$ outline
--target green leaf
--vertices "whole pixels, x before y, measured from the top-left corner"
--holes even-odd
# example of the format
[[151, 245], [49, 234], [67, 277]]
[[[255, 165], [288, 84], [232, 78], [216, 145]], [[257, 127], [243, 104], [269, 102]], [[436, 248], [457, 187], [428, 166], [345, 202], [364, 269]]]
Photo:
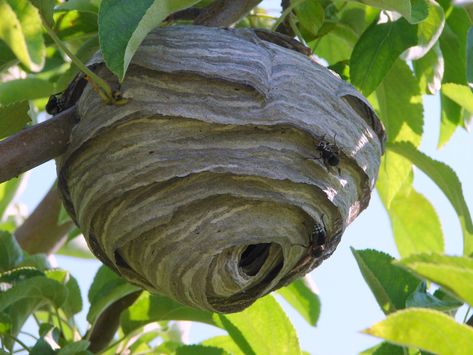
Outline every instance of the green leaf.
[[417, 23], [423, 21], [428, 15], [428, 11], [427, 2], [423, 0], [350, 0], [355, 1], [374, 7], [385, 10], [395, 11], [399, 13], [404, 17], [411, 23]]
[[468, 111], [473, 114], [473, 93], [471, 88], [467, 86], [453, 83], [445, 83], [442, 87], [442, 91], [444, 95], [456, 103], [464, 108]]
[[315, 52], [319, 56], [325, 59], [330, 63], [336, 63], [350, 58], [354, 46], [359, 36], [348, 26], [342, 23], [338, 22], [330, 32], [322, 37], [308, 44]]
[[8, 232], [0, 231], [0, 272], [7, 271], [14, 268], [23, 258], [23, 253], [19, 245], [14, 237]]
[[55, 93], [56, 91], [55, 85], [47, 80], [30, 77], [31, 78], [13, 80], [6, 82], [0, 84], [0, 106], [13, 104], [13, 103], [36, 99], [49, 96]]
[[61, 308], [62, 308], [68, 318], [72, 318], [72, 316], [78, 313], [82, 310], [82, 299], [79, 285], [76, 279], [70, 275], [65, 285], [68, 291], [66, 300], [65, 301]]
[[8, 46], [22, 64], [32, 71], [40, 71], [44, 65], [45, 57], [45, 47], [42, 34], [41, 19], [38, 10], [30, 3], [26, 0], [0, 0], [0, 12], [2, 15], [2, 20], [0, 23], [0, 37]]
[[466, 59], [467, 77], [467, 81], [471, 87], [472, 84], [473, 86], [473, 26], [471, 26], [467, 34], [467, 42]]
[[[370, 100], [378, 114], [384, 125], [387, 133], [388, 141], [408, 140], [417, 146], [420, 142], [423, 131], [423, 112], [422, 99], [418, 83], [405, 62], [398, 59], [376, 90], [376, 97], [371, 96]], [[397, 154], [387, 151], [382, 159], [377, 187], [384, 204], [389, 209], [391, 202], [399, 191], [404, 186], [412, 171], [412, 165], [408, 160]]]
[[145, 0], [135, 3], [131, 7], [128, 0], [102, 0], [99, 12], [99, 37], [100, 47], [107, 67], [122, 81], [124, 77], [129, 64], [134, 54], [144, 38], [150, 30], [157, 26], [169, 15], [175, 12], [189, 7], [198, 2], [198, 0]]
[[140, 289], [138, 287], [130, 284], [120, 277], [104, 266], [102, 266], [97, 273], [89, 291], [90, 308], [86, 318], [90, 324], [94, 324], [98, 317], [112, 304], [116, 301]]
[[407, 353], [405, 353], [403, 348], [399, 346], [385, 342], [379, 344], [360, 353], [359, 355], [404, 355]]
[[393, 258], [387, 254], [374, 250], [356, 250], [351, 248], [363, 276], [369, 286], [382, 310], [386, 314], [405, 308], [405, 301], [410, 294], [415, 291], [419, 283], [417, 279], [409, 273], [401, 268], [392, 264]]
[[8, 284], [8, 287], [12, 287], [19, 282], [23, 281], [30, 278], [38, 276], [45, 276], [45, 274], [41, 271], [31, 267], [17, 267], [17, 268], [7, 271], [0, 273], [0, 283]]
[[473, 259], [466, 257], [458, 257], [430, 254], [424, 254], [422, 255], [415, 255], [399, 261], [399, 265], [403, 266], [413, 272], [420, 277], [425, 278], [438, 284], [451, 293], [473, 306]]
[[171, 320], [189, 320], [214, 325], [211, 312], [192, 308], [181, 304], [165, 296], [159, 295], [152, 295], [147, 292], [143, 292], [134, 304], [122, 313], [120, 319], [120, 323], [124, 333], [127, 334], [140, 327], [153, 322]]
[[[449, 13], [445, 27], [439, 40], [440, 47], [443, 53], [445, 70], [443, 79], [443, 83], [454, 83], [463, 85], [467, 85], [466, 51], [467, 45], [467, 32], [470, 25], [470, 21], [464, 10], [455, 7], [448, 9]], [[441, 121], [438, 145], [440, 147], [447, 143], [457, 128], [463, 124], [463, 114], [460, 106], [443, 95], [441, 95]]]
[[301, 353], [297, 336], [294, 328], [279, 304], [275, 300], [273, 297], [268, 295], [260, 299], [255, 303], [244, 311], [236, 313], [223, 315], [219, 314], [214, 314], [214, 320], [223, 326], [245, 354], [269, 354], [273, 353], [282, 354], [289, 354], [293, 355]]
[[11, 328], [11, 320], [7, 313], [0, 312], [0, 335], [7, 333]]
[[[31, 120], [31, 119], [28, 113], [29, 109], [29, 105], [28, 101], [22, 101], [20, 102], [16, 102], [6, 106], [2, 106], [0, 103], [0, 139], [11, 135], [19, 131], [25, 127]], [[1, 88], [2, 84], [0, 84], [0, 92]]]
[[58, 308], [64, 303], [67, 295], [67, 290], [63, 285], [56, 281], [44, 276], [35, 276], [27, 279], [14, 285], [15, 286], [0, 294], [0, 311], [4, 311], [8, 307], [21, 300], [28, 300], [39, 303], [44, 302], [49, 302], [54, 306]]
[[80, 12], [88, 12], [96, 14], [98, 14], [99, 8], [99, 3], [101, 3], [97, 0], [68, 0], [68, 1], [61, 4], [56, 7], [56, 11], [67, 11], [76, 10]]
[[54, 22], [53, 17], [54, 8], [56, 0], [30, 0], [31, 3], [38, 9], [40, 14], [45, 21], [49, 26], [53, 25]]
[[445, 16], [442, 7], [433, 0], [428, 0], [428, 17], [418, 24], [417, 29], [417, 37], [418, 41], [417, 45], [408, 49], [406, 53], [406, 59], [411, 60], [418, 59], [422, 57], [432, 48], [439, 38], [443, 30], [445, 23]]
[[400, 60], [397, 60], [382, 81], [376, 91], [377, 102], [374, 106], [377, 110], [382, 121], [385, 127], [389, 142], [403, 140], [412, 142], [416, 146], [420, 143], [423, 131], [423, 113], [422, 98], [418, 82], [406, 63]]
[[[81, 340], [76, 342], [70, 343], [61, 348], [57, 353], [57, 355], [74, 355], [79, 354], [83, 355], [88, 354], [93, 354], [91, 353], [86, 351], [90, 343], [86, 340]], [[85, 354], [81, 352], [85, 352]]]
[[30, 350], [29, 354], [32, 355], [55, 355], [56, 353], [49, 343], [43, 338], [40, 338]]
[[298, 312], [310, 325], [315, 326], [320, 315], [320, 300], [316, 292], [314, 292], [314, 287], [309, 283], [313, 280], [308, 280], [306, 275], [303, 279], [299, 279], [291, 283], [289, 286], [279, 289], [278, 292], [289, 304], [295, 308]]
[[[17, 177], [19, 178], [14, 178], [10, 180], [0, 184], [0, 221], [4, 217], [4, 213], [14, 197], [22, 179], [22, 177]], [[2, 121], [2, 116], [0, 116], [0, 121]], [[1, 108], [0, 111], [1, 114]], [[1, 127], [0, 130], [1, 133]]]
[[388, 212], [391, 220], [394, 236], [399, 253], [403, 257], [420, 253], [431, 252], [442, 253], [444, 249], [443, 235], [439, 218], [432, 204], [421, 194], [416, 191], [412, 186], [412, 181], [406, 185], [394, 198], [388, 209]]
[[447, 299], [443, 300], [436, 297], [436, 296], [429, 293], [427, 291], [425, 282], [421, 282], [415, 292], [408, 297], [406, 301], [406, 308], [410, 308], [417, 307], [434, 309], [436, 310], [445, 312], [455, 310], [462, 306], [463, 303], [455, 300]]
[[296, 6], [295, 6], [294, 10], [296, 14], [299, 21], [300, 26], [306, 31], [315, 36], [318, 32], [324, 21], [324, 9], [321, 3], [317, 0], [306, 0]]
[[201, 344], [207, 346], [211, 346], [221, 348], [225, 350], [229, 353], [235, 355], [244, 355], [244, 354], [230, 336], [224, 335], [226, 336], [218, 336], [202, 341]]
[[463, 196], [461, 184], [457, 176], [453, 170], [445, 164], [432, 159], [416, 149], [411, 143], [405, 142], [388, 143], [387, 148], [407, 158], [433, 180], [446, 196], [454, 208], [460, 221], [463, 233], [464, 251], [465, 256], [473, 254], [473, 225], [470, 213]]
[[441, 89], [444, 70], [444, 63], [443, 56], [438, 43], [437, 42], [429, 52], [428, 52], [421, 58], [412, 62], [415, 73], [419, 81], [423, 94], [434, 94]]
[[217, 347], [213, 347], [198, 345], [186, 345], [177, 348], [175, 354], [178, 355], [229, 355], [231, 354], [227, 352], [223, 349]]
[[401, 18], [397, 21], [378, 24], [374, 21], [361, 36], [354, 48], [350, 60], [350, 75], [352, 84], [359, 88], [363, 94], [367, 96], [376, 89], [402, 52], [406, 49], [415, 45], [417, 38], [417, 31], [416, 26], [411, 25], [405, 20]]
[[465, 325], [457, 323], [454, 319], [440, 312], [432, 310], [409, 308], [392, 314], [382, 321], [363, 331], [371, 335], [382, 338], [394, 343], [409, 346], [416, 347], [433, 353], [447, 355], [466, 355], [470, 354], [473, 347], [473, 329]]

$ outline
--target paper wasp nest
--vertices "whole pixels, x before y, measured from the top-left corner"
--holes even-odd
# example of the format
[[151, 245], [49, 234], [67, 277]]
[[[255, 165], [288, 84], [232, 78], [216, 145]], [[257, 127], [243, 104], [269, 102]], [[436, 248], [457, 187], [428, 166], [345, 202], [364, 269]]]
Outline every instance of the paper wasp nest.
[[[96, 256], [131, 282], [151, 291], [167, 295], [184, 304], [219, 312], [240, 311], [260, 297], [307, 273], [333, 253], [344, 230], [367, 205], [377, 176], [384, 137], [382, 126], [364, 98], [349, 85], [303, 54], [259, 38], [253, 31], [187, 26], [159, 28], [149, 35], [135, 55], [120, 90], [130, 103], [122, 106], [105, 105], [88, 84], [78, 102], [80, 121], [74, 129], [68, 150], [58, 161], [59, 183], [66, 207], [81, 229]], [[113, 85], [119, 85], [103, 64], [95, 71]]]

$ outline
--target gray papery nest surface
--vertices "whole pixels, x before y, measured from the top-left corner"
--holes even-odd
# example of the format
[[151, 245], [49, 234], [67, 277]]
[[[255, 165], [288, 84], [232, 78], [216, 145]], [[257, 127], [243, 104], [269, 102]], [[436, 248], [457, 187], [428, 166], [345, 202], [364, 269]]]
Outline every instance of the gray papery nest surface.
[[[333, 253], [344, 230], [368, 204], [377, 175], [383, 148], [384, 133], [381, 124], [364, 98], [348, 84], [303, 54], [261, 39], [251, 30], [222, 29], [194, 26], [177, 26], [157, 29], [148, 35], [134, 57], [119, 91], [130, 101], [124, 106], [105, 105], [91, 86], [87, 86], [78, 102], [80, 121], [74, 129], [68, 151], [58, 159], [59, 186], [66, 205], [97, 257], [131, 282], [151, 291], [167, 295], [186, 305], [221, 312], [240, 311], [260, 297], [307, 273]], [[316, 147], [322, 142], [330, 144], [341, 160], [336, 167], [325, 163]], [[311, 235], [317, 226], [326, 230], [326, 237], [316, 256], [310, 250]], [[117, 79], [100, 63], [95, 71], [113, 85], [119, 86]], [[98, 55], [93, 62], [102, 63]]]

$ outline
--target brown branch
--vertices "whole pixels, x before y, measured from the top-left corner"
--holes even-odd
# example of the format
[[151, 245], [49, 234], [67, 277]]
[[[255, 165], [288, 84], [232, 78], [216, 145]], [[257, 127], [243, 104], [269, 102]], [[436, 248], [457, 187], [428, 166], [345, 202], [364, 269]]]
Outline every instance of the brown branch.
[[[294, 37], [296, 35], [295, 34], [289, 22], [289, 18], [291, 15], [290, 13], [276, 29], [276, 33], [277, 32], [281, 33], [290, 37]], [[281, 1], [282, 13], [290, 6], [291, 1], [289, 0], [283, 0]]]
[[73, 227], [73, 222], [69, 221], [59, 225], [58, 218], [61, 207], [61, 201], [57, 189], [56, 184], [54, 184], [44, 198], [33, 212], [19, 228], [15, 232], [15, 236], [22, 248], [31, 254], [42, 253], [50, 254], [56, 251], [63, 243], [68, 232]]
[[193, 20], [198, 17], [201, 13], [203, 9], [192, 7], [174, 13], [168, 16], [164, 21], [167, 22], [182, 20]]
[[90, 331], [90, 335], [88, 339], [90, 343], [88, 350], [94, 353], [101, 351], [108, 345], [113, 338], [118, 328], [121, 313], [135, 302], [140, 295], [142, 291], [136, 291], [112, 303], [98, 318], [94, 326]]
[[0, 142], [0, 183], [6, 181], [47, 161], [63, 153], [68, 145], [71, 129], [78, 120], [75, 105], [44, 122], [25, 129], [1, 141]]
[[203, 10], [193, 23], [197, 25], [203, 25], [215, 27], [226, 27], [231, 25], [239, 20], [244, 16], [252, 9], [259, 4], [263, 0], [217, 0]]

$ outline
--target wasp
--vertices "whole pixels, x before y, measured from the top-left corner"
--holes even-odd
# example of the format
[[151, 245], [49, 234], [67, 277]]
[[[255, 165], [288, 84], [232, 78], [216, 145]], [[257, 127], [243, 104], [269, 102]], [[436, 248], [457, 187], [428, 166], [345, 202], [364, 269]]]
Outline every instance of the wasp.
[[305, 247], [308, 251], [305, 257], [300, 263], [302, 265], [313, 258], [317, 258], [321, 257], [325, 249], [325, 245], [327, 240], [327, 235], [325, 223], [322, 215], [322, 224], [315, 223], [310, 236], [308, 245], [299, 245]]
[[339, 154], [339, 148], [336, 146], [335, 141], [336, 133], [334, 136], [334, 143], [330, 143], [326, 141], [324, 136], [321, 141], [317, 144], [316, 149], [321, 155], [315, 159], [322, 159], [323, 163], [327, 168], [332, 167], [338, 166], [340, 161]]

